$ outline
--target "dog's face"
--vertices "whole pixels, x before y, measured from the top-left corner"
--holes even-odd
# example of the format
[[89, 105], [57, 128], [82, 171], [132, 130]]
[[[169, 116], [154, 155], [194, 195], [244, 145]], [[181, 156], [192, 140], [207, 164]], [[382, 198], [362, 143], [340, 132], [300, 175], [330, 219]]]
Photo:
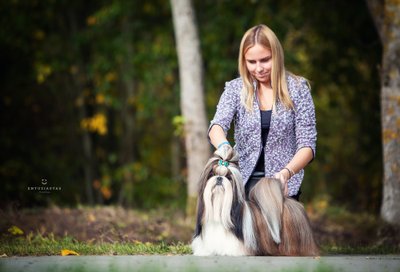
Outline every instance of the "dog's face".
[[233, 204], [234, 206], [233, 200], [237, 201], [237, 190], [234, 183], [226, 177], [217, 175], [207, 180], [203, 195], [204, 209], [203, 224], [206, 222], [213, 222], [220, 223], [227, 229], [233, 228], [233, 224], [231, 218], [231, 209]]
[[240, 215], [244, 201], [244, 190], [241, 176], [237, 164], [237, 157], [222, 158], [216, 151], [213, 156], [208, 162], [201, 176], [199, 193], [198, 208], [196, 235], [200, 235], [202, 226], [208, 223], [222, 224], [226, 230], [230, 230], [236, 233], [236, 229], [238, 224], [241, 219]]

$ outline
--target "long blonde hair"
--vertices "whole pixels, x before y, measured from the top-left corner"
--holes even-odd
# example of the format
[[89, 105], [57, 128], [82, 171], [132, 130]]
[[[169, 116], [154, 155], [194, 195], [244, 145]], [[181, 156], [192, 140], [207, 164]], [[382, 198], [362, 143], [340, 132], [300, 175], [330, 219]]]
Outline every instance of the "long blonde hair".
[[286, 72], [284, 64], [284, 55], [282, 47], [278, 39], [272, 30], [263, 24], [255, 26], [246, 31], [241, 41], [238, 63], [238, 67], [239, 73], [243, 81], [243, 88], [241, 98], [242, 103], [245, 107], [247, 111], [253, 111], [253, 107], [255, 88], [253, 84], [253, 78], [246, 66], [245, 53], [249, 49], [257, 44], [261, 45], [271, 50], [272, 56], [271, 83], [273, 91], [273, 110], [275, 107], [277, 100], [281, 102], [287, 109], [293, 109], [294, 107], [293, 103], [289, 95], [286, 78]]

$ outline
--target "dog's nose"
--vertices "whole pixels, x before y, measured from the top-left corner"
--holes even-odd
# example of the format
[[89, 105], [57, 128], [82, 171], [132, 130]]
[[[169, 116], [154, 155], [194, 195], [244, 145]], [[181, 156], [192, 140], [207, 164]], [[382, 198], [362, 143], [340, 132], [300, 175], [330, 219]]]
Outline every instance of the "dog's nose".
[[216, 185], [222, 185], [223, 178], [220, 176], [218, 178], [217, 176], [217, 181]]

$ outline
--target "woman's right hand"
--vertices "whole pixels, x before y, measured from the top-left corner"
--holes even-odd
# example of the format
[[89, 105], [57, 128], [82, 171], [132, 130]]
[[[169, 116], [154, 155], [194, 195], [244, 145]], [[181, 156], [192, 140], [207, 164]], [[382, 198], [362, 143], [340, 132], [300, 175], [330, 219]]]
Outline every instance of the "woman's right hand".
[[281, 183], [284, 196], [287, 196], [288, 194], [288, 181], [290, 177], [291, 176], [287, 173], [289, 172], [284, 169], [274, 174], [274, 178], [278, 179]]
[[232, 146], [227, 142], [225, 143], [220, 145], [216, 150], [218, 154], [223, 160], [227, 160], [228, 156], [232, 153]]

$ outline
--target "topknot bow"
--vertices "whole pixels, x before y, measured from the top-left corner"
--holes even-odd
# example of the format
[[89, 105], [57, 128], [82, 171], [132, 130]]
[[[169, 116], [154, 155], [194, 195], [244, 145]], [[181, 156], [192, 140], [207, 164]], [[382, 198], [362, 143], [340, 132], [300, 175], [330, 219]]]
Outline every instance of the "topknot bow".
[[219, 166], [223, 166], [228, 167], [229, 166], [229, 162], [227, 161], [223, 161], [225, 160], [220, 159], [218, 163]]

